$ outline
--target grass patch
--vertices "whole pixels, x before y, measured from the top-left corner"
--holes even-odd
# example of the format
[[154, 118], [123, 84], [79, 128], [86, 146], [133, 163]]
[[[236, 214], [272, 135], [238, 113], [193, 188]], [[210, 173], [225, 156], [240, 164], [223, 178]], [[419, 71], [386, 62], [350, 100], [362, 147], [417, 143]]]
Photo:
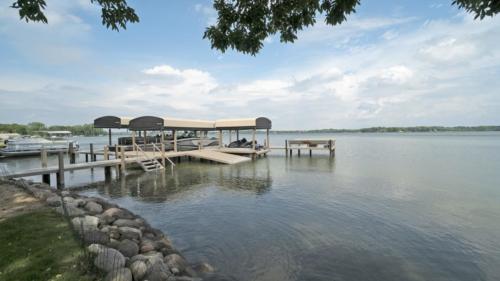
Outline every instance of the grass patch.
[[21, 281], [42, 280], [70, 280], [81, 281], [94, 280], [85, 273], [87, 264], [84, 252], [79, 241], [75, 238], [64, 217], [49, 209], [43, 208], [36, 211], [10, 218], [0, 223], [0, 280], [17, 280]]

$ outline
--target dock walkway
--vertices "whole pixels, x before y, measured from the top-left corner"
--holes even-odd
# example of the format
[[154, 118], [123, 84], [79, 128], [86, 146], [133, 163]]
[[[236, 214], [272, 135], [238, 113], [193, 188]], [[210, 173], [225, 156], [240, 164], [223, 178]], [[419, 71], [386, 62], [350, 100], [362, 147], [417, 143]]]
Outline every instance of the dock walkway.
[[[142, 160], [155, 159], [162, 159], [162, 152], [152, 152], [148, 151], [138, 155], [136, 152], [128, 151], [124, 153], [124, 157], [123, 161], [118, 153], [118, 159], [106, 160], [102, 160], [72, 164], [65, 164], [63, 168], [64, 172], [102, 167], [113, 167], [123, 165], [127, 165], [138, 162]], [[252, 160], [251, 158], [212, 150], [191, 150], [193, 151], [165, 152], [165, 157], [169, 158], [190, 156], [190, 157], [213, 161], [225, 164], [236, 164]], [[0, 175], [1, 177], [8, 178], [17, 178], [40, 175], [59, 173], [61, 167], [57, 166], [51, 166], [49, 167], [35, 168], [17, 172]]]

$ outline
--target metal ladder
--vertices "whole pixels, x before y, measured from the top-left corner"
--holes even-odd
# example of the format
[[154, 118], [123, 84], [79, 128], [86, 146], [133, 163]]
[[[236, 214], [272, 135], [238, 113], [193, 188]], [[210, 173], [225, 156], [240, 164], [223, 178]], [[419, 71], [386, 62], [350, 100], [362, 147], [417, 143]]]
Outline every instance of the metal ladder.
[[[135, 147], [137, 154], [136, 162], [145, 172], [156, 171], [164, 169], [164, 167], [157, 159], [148, 157], [146, 153], [141, 149], [139, 145], [135, 144]], [[140, 159], [138, 154], [140, 152], [145, 157]]]

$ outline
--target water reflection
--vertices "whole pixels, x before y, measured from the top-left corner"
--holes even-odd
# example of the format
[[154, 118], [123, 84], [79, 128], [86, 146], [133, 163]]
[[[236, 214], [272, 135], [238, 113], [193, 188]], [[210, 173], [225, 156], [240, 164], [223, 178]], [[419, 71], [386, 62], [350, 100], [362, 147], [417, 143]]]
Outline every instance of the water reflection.
[[251, 164], [247, 165], [233, 165], [235, 166], [200, 163], [182, 163], [178, 165], [172, 171], [169, 169], [162, 171], [147, 173], [140, 171], [131, 171], [126, 175], [113, 180], [109, 180], [103, 183], [97, 183], [87, 186], [92, 188], [96, 188], [102, 196], [116, 197], [131, 196], [140, 200], [155, 202], [161, 202], [176, 199], [182, 196], [187, 196], [200, 189], [210, 185], [229, 190], [250, 192], [259, 195], [268, 192], [273, 183], [268, 159], [263, 159], [261, 167], [266, 167], [263, 169], [257, 169], [255, 165]]

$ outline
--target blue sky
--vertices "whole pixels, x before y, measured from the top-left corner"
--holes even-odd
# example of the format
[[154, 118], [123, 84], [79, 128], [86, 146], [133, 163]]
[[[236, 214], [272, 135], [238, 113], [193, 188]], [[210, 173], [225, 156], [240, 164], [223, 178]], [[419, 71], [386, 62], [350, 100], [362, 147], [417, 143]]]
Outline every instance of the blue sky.
[[91, 123], [94, 118], [103, 115], [139, 116], [151, 115], [206, 119], [259, 116], [270, 116], [276, 129], [354, 128], [374, 126], [457, 125], [500, 124], [500, 47], [500, 17], [478, 21], [451, 5], [451, 1], [385, 1], [363, 0], [356, 13], [340, 26], [326, 26], [320, 17], [316, 26], [301, 31], [295, 44], [282, 44], [276, 36], [268, 38], [262, 51], [255, 57], [231, 51], [221, 53], [211, 49], [208, 41], [202, 39], [204, 29], [217, 18], [210, 1], [129, 1], [142, 20], [120, 32], [108, 30], [100, 24], [99, 9], [88, 0], [48, 0], [47, 13], [49, 25], [20, 22], [17, 13], [5, 3], [0, 8], [0, 123], [40, 121], [50, 124], [68, 124]]

